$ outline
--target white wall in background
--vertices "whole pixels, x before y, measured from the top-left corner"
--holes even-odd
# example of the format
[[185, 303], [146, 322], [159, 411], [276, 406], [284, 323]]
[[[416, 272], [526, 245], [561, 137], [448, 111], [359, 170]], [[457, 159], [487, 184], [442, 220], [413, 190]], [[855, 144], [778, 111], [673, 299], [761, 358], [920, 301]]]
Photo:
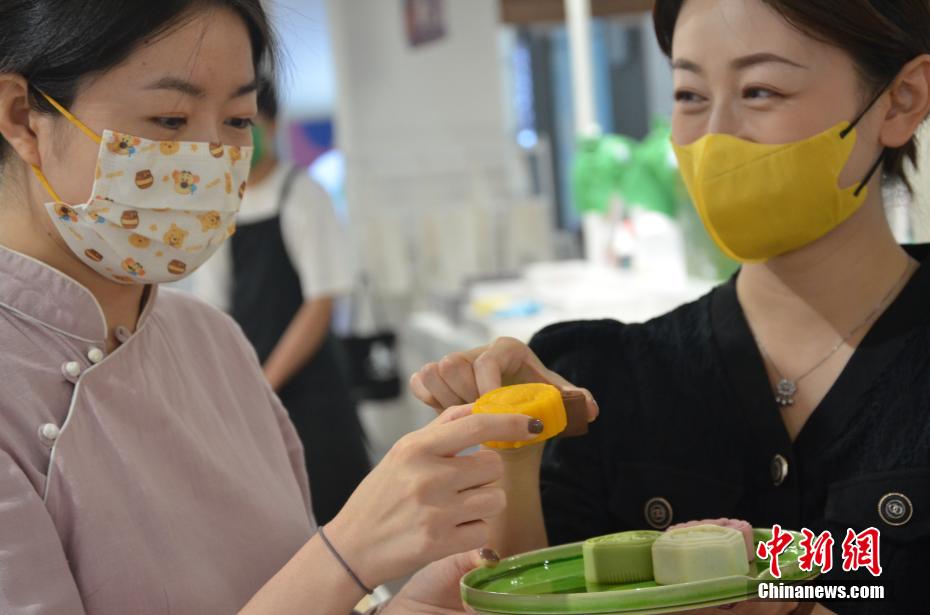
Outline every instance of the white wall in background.
[[488, 138], [498, 138], [502, 130], [501, 87], [497, 61], [498, 6], [496, 0], [445, 1], [447, 34], [444, 39], [418, 47], [408, 47], [403, 18], [403, 2], [399, 0], [330, 0], [328, 4], [334, 52], [338, 74], [338, 113], [340, 123], [345, 125], [341, 142], [348, 151], [363, 146], [368, 151], [377, 146], [380, 152], [400, 146], [446, 148], [450, 141], [481, 142]]
[[283, 60], [280, 73], [282, 106], [287, 117], [329, 117], [334, 113], [336, 92], [335, 72], [326, 9], [326, 0], [266, 0], [266, 7], [271, 14], [274, 25], [279, 35], [283, 50]]
[[919, 165], [920, 172], [912, 178], [911, 182], [915, 189], [915, 198], [913, 204], [914, 236], [915, 241], [921, 243], [930, 242], [930, 121], [927, 121], [921, 133], [921, 157]]
[[337, 77], [337, 140], [346, 157], [346, 196], [363, 260], [380, 288], [396, 294], [416, 293], [438, 284], [450, 291], [460, 286], [462, 278], [494, 268], [493, 222], [499, 219], [491, 210], [497, 197], [507, 191], [513, 154], [506, 137], [506, 115], [498, 49], [499, 9], [497, 0], [445, 0], [446, 36], [438, 41], [412, 48], [407, 41], [402, 0], [330, 0], [327, 6]]
[[647, 104], [654, 116], [671, 117], [674, 105], [673, 90], [674, 92], [673, 74], [669, 60], [661, 50], [655, 35], [651, 13], [645, 13], [640, 17], [641, 21], [643, 52], [647, 82]]

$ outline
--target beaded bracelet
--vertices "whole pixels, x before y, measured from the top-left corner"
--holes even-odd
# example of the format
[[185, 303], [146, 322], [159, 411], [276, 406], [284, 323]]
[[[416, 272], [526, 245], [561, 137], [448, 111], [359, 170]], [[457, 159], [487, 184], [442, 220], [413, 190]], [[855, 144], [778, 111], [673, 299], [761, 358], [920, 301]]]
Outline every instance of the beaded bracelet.
[[318, 527], [318, 533], [326, 547], [342, 566], [360, 588], [364, 591], [366, 595], [372, 594], [373, 590], [368, 588], [349, 565], [346, 561], [338, 552], [329, 540], [325, 534], [323, 526]]

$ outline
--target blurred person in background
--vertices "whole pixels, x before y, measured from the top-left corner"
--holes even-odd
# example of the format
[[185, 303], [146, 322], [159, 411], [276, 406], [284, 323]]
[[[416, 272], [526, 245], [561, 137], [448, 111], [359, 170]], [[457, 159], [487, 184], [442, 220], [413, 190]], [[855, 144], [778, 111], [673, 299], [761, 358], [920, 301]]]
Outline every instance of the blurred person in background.
[[274, 81], [263, 76], [257, 94], [258, 113], [252, 127], [254, 150], [248, 186], [238, 218], [237, 232], [194, 276], [194, 292], [232, 315], [256, 349], [266, 377], [285, 405], [304, 445], [310, 482], [313, 486], [313, 510], [318, 521], [323, 524], [334, 517], [370, 468], [363, 432], [352, 397], [342, 351], [331, 329], [334, 299], [351, 291], [354, 270], [344, 231], [325, 190], [311, 179], [304, 168], [282, 163], [277, 156], [276, 138], [279, 103]]

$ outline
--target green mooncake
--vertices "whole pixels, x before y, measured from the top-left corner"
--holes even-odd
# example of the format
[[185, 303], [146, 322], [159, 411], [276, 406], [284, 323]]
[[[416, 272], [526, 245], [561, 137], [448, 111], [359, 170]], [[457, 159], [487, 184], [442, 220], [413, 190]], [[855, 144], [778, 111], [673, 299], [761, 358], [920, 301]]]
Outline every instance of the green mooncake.
[[591, 585], [614, 585], [653, 580], [652, 546], [662, 533], [655, 531], [630, 531], [589, 539], [583, 545], [583, 557], [586, 582]]

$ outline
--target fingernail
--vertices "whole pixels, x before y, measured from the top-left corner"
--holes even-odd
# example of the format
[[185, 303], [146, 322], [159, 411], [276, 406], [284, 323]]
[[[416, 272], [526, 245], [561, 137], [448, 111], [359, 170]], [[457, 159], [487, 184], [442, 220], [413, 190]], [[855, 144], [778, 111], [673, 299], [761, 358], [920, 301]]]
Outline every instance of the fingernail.
[[528, 425], [528, 429], [531, 434], [541, 434], [544, 430], [545, 426], [542, 420], [534, 418], [529, 421]]
[[483, 560], [486, 565], [494, 566], [500, 562], [500, 557], [497, 552], [492, 549], [488, 548], [482, 548], [479, 552], [479, 557]]

